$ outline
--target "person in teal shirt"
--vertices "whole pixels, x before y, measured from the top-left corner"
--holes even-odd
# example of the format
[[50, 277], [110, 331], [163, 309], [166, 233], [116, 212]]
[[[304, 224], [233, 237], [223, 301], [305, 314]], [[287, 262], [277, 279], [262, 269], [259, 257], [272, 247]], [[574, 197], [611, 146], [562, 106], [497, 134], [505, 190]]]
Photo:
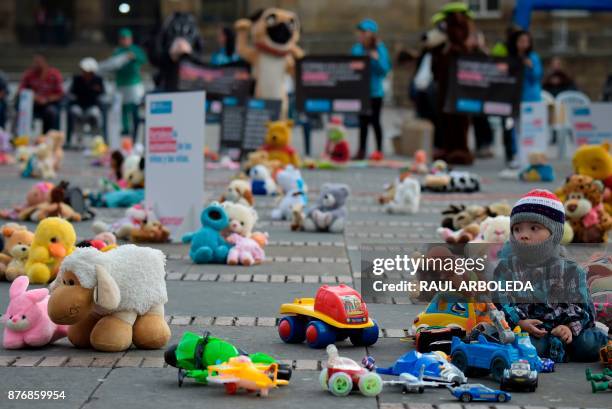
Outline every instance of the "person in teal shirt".
[[225, 65], [239, 61], [241, 57], [236, 53], [235, 38], [235, 34], [232, 28], [228, 27], [223, 27], [218, 31], [217, 40], [220, 49], [211, 55], [211, 64], [217, 66]]
[[364, 19], [357, 26], [357, 34], [358, 42], [351, 48], [351, 54], [357, 56], [370, 56], [370, 62], [371, 77], [370, 82], [370, 113], [367, 115], [360, 115], [360, 132], [359, 147], [356, 156], [353, 158], [359, 160], [365, 159], [367, 151], [367, 144], [368, 128], [371, 123], [375, 133], [377, 150], [371, 155], [370, 159], [382, 159], [383, 144], [383, 135], [380, 119], [384, 95], [383, 82], [391, 68], [391, 63], [387, 49], [383, 42], [377, 39], [378, 25], [373, 19]]
[[118, 61], [118, 67], [115, 72], [116, 83], [118, 92], [122, 95], [122, 131], [123, 135], [131, 135], [134, 140], [136, 139], [138, 126], [138, 110], [144, 96], [145, 92], [141, 71], [142, 66], [147, 63], [147, 58], [143, 49], [137, 45], [133, 43], [133, 38], [131, 30], [127, 28], [122, 28], [119, 32], [119, 46], [113, 51], [113, 58]]

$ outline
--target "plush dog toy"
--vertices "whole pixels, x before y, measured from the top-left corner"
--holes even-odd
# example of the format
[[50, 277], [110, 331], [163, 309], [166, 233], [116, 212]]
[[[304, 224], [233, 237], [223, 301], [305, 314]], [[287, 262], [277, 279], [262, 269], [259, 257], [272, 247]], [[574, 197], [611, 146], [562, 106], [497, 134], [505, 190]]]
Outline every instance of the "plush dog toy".
[[267, 132], [265, 138], [264, 145], [260, 148], [268, 153], [269, 159], [273, 160], [277, 160], [284, 166], [291, 164], [296, 167], [301, 167], [301, 159], [295, 150], [292, 145], [292, 136], [293, 120], [281, 120], [277, 121], [268, 122], [267, 127]]
[[607, 233], [612, 227], [612, 217], [603, 209], [602, 199], [604, 187], [600, 181], [584, 175], [573, 175], [567, 179], [563, 188], [564, 204], [566, 216], [572, 228], [574, 235], [573, 242], [578, 243], [603, 243], [607, 242]]
[[156, 220], [145, 220], [139, 227], [133, 227], [130, 233], [130, 240], [135, 243], [165, 243], [169, 241], [170, 237], [170, 233], [169, 229], [162, 225], [162, 223]]
[[[255, 89], [255, 98], [282, 100], [282, 118], [286, 118], [288, 110], [288, 99], [286, 85], [284, 78], [286, 73], [293, 75], [295, 66], [295, 60], [303, 58], [304, 52], [297, 46], [300, 36], [300, 24], [296, 13], [277, 8], [269, 8], [257, 12], [248, 19], [240, 19], [234, 24], [237, 33], [236, 44], [236, 49], [241, 58], [251, 65], [256, 84]], [[249, 30], [252, 44], [249, 46]]]
[[68, 327], [64, 325], [57, 325], [50, 320], [47, 311], [49, 296], [49, 290], [45, 288], [26, 291], [30, 282], [26, 276], [22, 276], [15, 279], [9, 290], [9, 305], [1, 320], [5, 326], [3, 337], [3, 349], [19, 349], [29, 347], [39, 347], [44, 346], [68, 335]]
[[235, 203], [239, 203], [250, 207], [254, 205], [254, 201], [253, 194], [251, 190], [250, 182], [240, 179], [236, 179], [231, 181], [226, 189], [222, 194], [219, 201], [221, 204], [227, 201]]
[[249, 173], [249, 177], [251, 181], [251, 190], [254, 195], [275, 195], [277, 192], [277, 188], [276, 184], [272, 178], [270, 172], [266, 166], [262, 165], [257, 165], [250, 169]]
[[165, 281], [165, 255], [159, 250], [131, 245], [126, 245], [109, 252], [103, 252], [91, 247], [77, 249], [63, 261], [57, 279], [52, 283], [48, 309], [49, 316], [54, 323], [70, 325], [68, 336], [71, 343], [79, 348], [91, 347], [100, 351], [115, 352], [127, 350], [132, 344], [141, 349], [158, 349], [166, 345], [171, 335], [170, 330], [164, 318], [164, 306], [168, 299]]
[[350, 193], [349, 186], [342, 184], [338, 184], [326, 183], [321, 186], [321, 191], [320, 196], [315, 206], [308, 211], [304, 222], [304, 229], [310, 231], [323, 231], [335, 233], [343, 232], [345, 226], [348, 213], [346, 207], [346, 202]]
[[404, 214], [413, 214], [417, 212], [419, 208], [421, 195], [421, 187], [419, 181], [413, 178], [406, 178], [395, 187], [395, 193], [393, 199], [382, 207], [387, 213]]
[[12, 281], [19, 276], [25, 275], [25, 262], [27, 261], [34, 236], [32, 232], [28, 231], [26, 227], [9, 223], [2, 228], [2, 235], [4, 239], [4, 248], [5, 252], [4, 257], [8, 252], [9, 259], [1, 258], [4, 262], [8, 261], [7, 265], [0, 262], [0, 279], [3, 275], [7, 281]]
[[191, 243], [189, 255], [193, 262], [197, 264], [214, 263], [224, 263], [226, 262], [230, 247], [223, 237], [221, 232], [229, 226], [229, 219], [224, 207], [217, 203], [212, 203], [202, 211], [200, 219], [203, 227], [198, 231], [186, 234], [182, 238], [182, 243]]
[[278, 172], [277, 177], [277, 184], [282, 192], [283, 196], [278, 200], [277, 205], [271, 212], [271, 218], [274, 220], [290, 220], [293, 208], [297, 204], [304, 206], [307, 204], [307, 196], [306, 192], [307, 188], [305, 184], [300, 171], [289, 164], [286, 168]]
[[76, 234], [72, 225], [67, 221], [63, 219], [55, 217], [51, 217], [45, 219], [39, 223], [35, 231], [33, 240], [25, 268], [31, 283], [41, 284], [45, 284], [55, 277], [62, 261], [67, 255], [71, 254], [75, 247], [76, 239]]

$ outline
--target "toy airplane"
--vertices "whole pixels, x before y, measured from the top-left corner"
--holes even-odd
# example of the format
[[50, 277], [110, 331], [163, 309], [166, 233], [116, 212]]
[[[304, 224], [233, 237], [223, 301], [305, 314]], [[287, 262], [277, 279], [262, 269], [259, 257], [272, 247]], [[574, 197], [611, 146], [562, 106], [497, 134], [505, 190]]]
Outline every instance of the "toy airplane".
[[207, 379], [209, 383], [225, 384], [226, 393], [231, 394], [235, 394], [239, 387], [248, 391], [257, 391], [260, 396], [267, 396], [270, 389], [274, 388], [280, 385], [287, 385], [289, 381], [285, 380], [277, 379], [278, 371], [278, 363], [272, 363], [267, 365], [259, 364], [254, 364], [249, 357], [245, 356], [231, 357], [228, 362], [224, 364], [207, 366], [209, 375]]

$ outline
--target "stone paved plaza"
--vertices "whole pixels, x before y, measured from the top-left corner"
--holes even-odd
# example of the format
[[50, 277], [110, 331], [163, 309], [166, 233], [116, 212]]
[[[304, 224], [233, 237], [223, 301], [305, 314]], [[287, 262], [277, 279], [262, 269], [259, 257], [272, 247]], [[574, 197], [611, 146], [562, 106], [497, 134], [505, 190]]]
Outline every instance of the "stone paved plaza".
[[[274, 199], [257, 197], [256, 207], [260, 216], [258, 230], [269, 231], [271, 243], [266, 249], [268, 261], [255, 267], [204, 265], [195, 265], [187, 258], [187, 245], [171, 244], [157, 246], [167, 254], [167, 284], [169, 299], [166, 309], [174, 344], [186, 329], [199, 332], [206, 329], [215, 335], [229, 340], [245, 350], [265, 352], [293, 365], [295, 370], [289, 386], [271, 392], [268, 398], [259, 398], [252, 395], [225, 396], [223, 388], [189, 383], [178, 389], [176, 369], [164, 366], [163, 351], [130, 350], [125, 353], [104, 353], [73, 349], [65, 339], [43, 349], [12, 351], [0, 350], [0, 408], [189, 408], [324, 408], [358, 407], [363, 408], [418, 408], [459, 409], [461, 405], [445, 390], [428, 390], [423, 394], [402, 395], [399, 390], [388, 388], [376, 399], [367, 399], [358, 394], [339, 399], [320, 389], [318, 378], [321, 362], [326, 359], [325, 351], [309, 349], [306, 345], [287, 345], [280, 340], [275, 327], [279, 305], [296, 297], [311, 297], [322, 283], [346, 283], [359, 287], [360, 267], [359, 245], [363, 243], [400, 243], [436, 240], [435, 230], [440, 220], [440, 211], [449, 204], [458, 202], [485, 204], [505, 198], [511, 203], [533, 186], [497, 179], [501, 164], [497, 159], [477, 163], [473, 169], [483, 176], [482, 192], [473, 194], [424, 194], [419, 214], [410, 216], [394, 216], [386, 214], [376, 204], [375, 197], [398, 172], [391, 169], [354, 169], [339, 171], [303, 171], [313, 201], [323, 182], [342, 182], [351, 185], [352, 195], [349, 201], [349, 222], [344, 235], [291, 232], [287, 222], [272, 222], [268, 216]], [[597, 408], [612, 407], [610, 393], [591, 394], [590, 386], [584, 379], [584, 368], [601, 369], [595, 364], [559, 364], [556, 373], [541, 375], [537, 393], [514, 393], [512, 402], [499, 407], [554, 407]], [[400, 304], [387, 305], [369, 304], [370, 313], [378, 320], [382, 335], [377, 344], [369, 348], [354, 347], [344, 342], [338, 344], [341, 354], [359, 361], [367, 354], [375, 356], [378, 364], [385, 367], [414, 346], [401, 340], [422, 306]], [[90, 167], [80, 153], [68, 152], [60, 176], [83, 188], [94, 188], [104, 170]], [[0, 171], [0, 206], [4, 207], [21, 202], [32, 181], [20, 178], [15, 168], [3, 167]], [[7, 400], [8, 390], [65, 390], [66, 401], [27, 402]], [[228, 170], [205, 171], [205, 189], [208, 200], [217, 197], [232, 175]], [[122, 215], [123, 210], [96, 209], [98, 217], [110, 221]], [[80, 239], [91, 237], [91, 221], [74, 224]], [[0, 285], [0, 311], [6, 309], [9, 284], [3, 281]], [[570, 170], [568, 161], [555, 164], [558, 174], [564, 176]], [[477, 381], [496, 387], [493, 382], [485, 378]], [[543, 186], [554, 190], [556, 184]]]

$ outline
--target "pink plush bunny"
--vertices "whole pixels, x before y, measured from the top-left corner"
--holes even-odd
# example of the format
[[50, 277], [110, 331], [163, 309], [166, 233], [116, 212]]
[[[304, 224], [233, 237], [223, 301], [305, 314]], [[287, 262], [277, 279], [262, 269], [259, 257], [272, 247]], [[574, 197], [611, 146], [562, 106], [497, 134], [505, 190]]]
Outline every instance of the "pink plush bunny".
[[8, 349], [18, 349], [26, 347], [38, 347], [46, 345], [66, 336], [68, 331], [68, 325], [57, 325], [50, 320], [47, 311], [47, 305], [49, 298], [49, 290], [44, 288], [27, 291], [29, 280], [27, 276], [20, 276], [14, 280], [9, 291], [9, 305], [1, 320], [5, 325], [3, 340], [3, 348]]
[[231, 265], [235, 265], [239, 263], [246, 266], [261, 263], [265, 257], [265, 253], [258, 243], [253, 239], [244, 237], [237, 233], [232, 233], [226, 240], [228, 243], [235, 244], [230, 250], [228, 254], [227, 263]]

